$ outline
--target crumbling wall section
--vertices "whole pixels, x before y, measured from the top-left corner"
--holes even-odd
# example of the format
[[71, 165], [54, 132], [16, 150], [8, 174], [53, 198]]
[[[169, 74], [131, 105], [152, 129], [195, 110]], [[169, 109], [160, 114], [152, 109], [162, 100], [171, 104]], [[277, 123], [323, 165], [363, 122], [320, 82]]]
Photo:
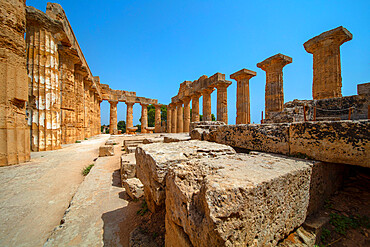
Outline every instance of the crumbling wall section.
[[277, 124], [245, 125], [198, 126], [190, 132], [192, 139], [211, 141], [232, 146], [237, 148], [283, 154], [328, 162], [354, 165], [366, 167], [370, 167], [370, 135], [370, 120], [350, 121], [334, 121], [308, 122]]
[[27, 125], [25, 104], [28, 99], [27, 91], [27, 78], [24, 33], [25, 33], [26, 23], [25, 0], [10, 0], [8, 1], [0, 1], [0, 95], [0, 166], [10, 165], [28, 161], [30, 158], [30, 145], [29, 130]]

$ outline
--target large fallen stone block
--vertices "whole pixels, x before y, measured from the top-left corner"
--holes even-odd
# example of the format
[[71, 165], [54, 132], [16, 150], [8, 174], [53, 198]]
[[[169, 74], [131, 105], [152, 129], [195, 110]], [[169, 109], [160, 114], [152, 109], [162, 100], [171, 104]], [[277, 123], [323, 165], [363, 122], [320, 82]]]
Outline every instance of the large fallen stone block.
[[290, 134], [289, 143], [290, 141], [290, 154], [295, 155], [306, 156], [312, 159], [335, 163], [340, 163], [356, 165], [366, 167], [370, 167], [370, 120], [362, 120], [360, 121], [312, 122], [292, 123], [289, 130]]
[[169, 144], [160, 143], [156, 143], [139, 146], [136, 150], [135, 154], [137, 167], [137, 177], [140, 179], [144, 186], [145, 197], [149, 210], [153, 212], [164, 207], [165, 197], [165, 178], [169, 167], [174, 164], [187, 160], [191, 157], [197, 158], [202, 157], [215, 157], [226, 154], [232, 154], [236, 152], [231, 147], [215, 143], [197, 141], [193, 140], [191, 141], [168, 143]]
[[137, 178], [130, 178], [128, 179], [123, 181], [123, 185], [127, 194], [129, 195], [132, 200], [141, 198], [144, 194], [143, 185], [139, 179]]
[[136, 164], [131, 162], [127, 160], [126, 161], [126, 156], [124, 155], [125, 156], [121, 156], [121, 165], [120, 169], [121, 177], [122, 181], [127, 179], [136, 177]]
[[272, 124], [268, 125], [250, 124], [242, 124], [238, 125], [228, 125], [220, 126], [206, 135], [204, 133], [203, 136], [204, 140], [209, 140], [239, 148], [269, 152], [283, 154], [289, 154], [289, 124]]
[[191, 136], [190, 138], [189, 134], [185, 133], [183, 134], [175, 134], [165, 135], [164, 138], [164, 143], [179, 142], [183, 141], [187, 141], [191, 140]]
[[209, 158], [192, 159], [172, 164], [166, 179], [166, 246], [193, 246], [274, 246], [288, 234], [305, 221], [309, 200], [309, 194], [312, 162], [264, 154], [255, 155], [235, 154]]
[[112, 145], [104, 145], [99, 147], [99, 157], [110, 156], [114, 156], [114, 146]]

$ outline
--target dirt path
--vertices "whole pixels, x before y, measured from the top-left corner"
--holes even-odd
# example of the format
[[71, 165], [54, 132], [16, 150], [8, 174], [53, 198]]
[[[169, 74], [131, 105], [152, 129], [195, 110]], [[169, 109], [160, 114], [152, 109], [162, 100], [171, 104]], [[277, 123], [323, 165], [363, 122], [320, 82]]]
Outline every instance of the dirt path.
[[93, 162], [98, 155], [98, 147], [109, 138], [109, 135], [100, 135], [102, 136], [91, 138], [81, 143], [68, 145], [59, 150], [42, 152], [32, 153], [30, 162], [14, 166], [0, 168], [0, 246], [42, 246], [45, 242], [55, 227], [59, 225], [62, 218], [72, 198], [84, 178], [81, 174], [82, 169]]

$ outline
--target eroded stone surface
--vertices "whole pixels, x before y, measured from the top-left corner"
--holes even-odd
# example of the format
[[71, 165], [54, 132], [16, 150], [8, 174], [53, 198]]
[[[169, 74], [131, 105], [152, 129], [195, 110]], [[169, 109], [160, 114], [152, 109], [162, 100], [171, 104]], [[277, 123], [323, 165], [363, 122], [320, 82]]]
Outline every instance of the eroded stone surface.
[[134, 200], [137, 199], [141, 198], [144, 194], [143, 184], [141, 182], [138, 178], [130, 178], [123, 181], [123, 185], [127, 194], [131, 197], [130, 198]]
[[157, 208], [161, 208], [164, 206], [165, 194], [165, 177], [168, 171], [168, 167], [178, 162], [187, 160], [190, 157], [212, 157], [229, 153], [236, 153], [231, 147], [214, 143], [194, 141], [187, 141], [185, 142], [179, 142], [164, 144], [160, 143], [156, 143], [139, 146], [136, 150], [135, 154], [137, 165], [137, 176], [144, 185], [145, 198], [148, 204], [148, 208], [153, 212], [155, 212]]
[[114, 146], [112, 145], [104, 145], [99, 147], [99, 157], [109, 156], [113, 156], [114, 154]]
[[251, 245], [259, 246], [274, 245], [287, 234], [304, 222], [309, 202], [309, 196], [312, 162], [265, 154], [237, 154], [228, 146], [213, 143], [197, 141], [163, 144], [149, 144], [138, 148], [136, 154], [139, 180], [143, 181], [145, 197], [150, 210], [156, 210], [166, 204], [166, 246], [198, 246], [220, 246]]
[[191, 135], [192, 139], [196, 139], [210, 141], [229, 145], [234, 147], [252, 150], [283, 154], [301, 157], [328, 162], [356, 165], [366, 167], [370, 167], [370, 158], [368, 150], [370, 150], [370, 120], [361, 120], [359, 121], [331, 121], [278, 124], [248, 125], [199, 126], [191, 131]]

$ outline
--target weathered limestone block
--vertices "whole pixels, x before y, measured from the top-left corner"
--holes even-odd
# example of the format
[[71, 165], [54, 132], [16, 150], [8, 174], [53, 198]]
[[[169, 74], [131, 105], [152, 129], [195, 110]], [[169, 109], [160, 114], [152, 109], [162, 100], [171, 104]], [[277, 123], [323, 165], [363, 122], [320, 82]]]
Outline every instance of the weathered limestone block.
[[194, 121], [196, 122], [191, 122], [190, 128], [190, 132], [195, 128], [201, 127], [202, 128], [208, 126], [214, 126], [225, 125], [225, 123], [221, 121]]
[[207, 135], [203, 135], [204, 140], [209, 140], [239, 148], [251, 150], [256, 150], [265, 152], [269, 152], [283, 154], [289, 154], [289, 124], [274, 124], [268, 125], [251, 124], [247, 125], [228, 125], [220, 126], [216, 128]]
[[28, 161], [30, 158], [30, 152], [29, 129], [27, 125], [25, 103], [28, 99], [28, 90], [26, 64], [24, 34], [26, 27], [25, 1], [19, 0], [12, 0], [10, 1], [0, 1], [0, 166], [10, 165]]
[[155, 137], [153, 138], [145, 138], [142, 143], [144, 144], [159, 143], [164, 142], [164, 137]]
[[232, 154], [236, 152], [231, 147], [215, 143], [195, 141], [188, 141], [184, 142], [178, 142], [165, 144], [161, 143], [156, 143], [144, 145], [137, 147], [135, 153], [137, 168], [137, 176], [144, 185], [144, 195], [150, 211], [154, 212], [164, 207], [165, 195], [165, 178], [170, 166], [177, 163], [188, 160], [188, 157], [214, 157], [225, 154]]
[[370, 120], [361, 120], [359, 121], [315, 122], [294, 123], [290, 125], [289, 131], [290, 135], [289, 139], [290, 145], [290, 155], [303, 155], [311, 158], [317, 160], [335, 163], [341, 163], [361, 166], [366, 167], [370, 167]]
[[186, 133], [182, 134], [177, 134], [165, 135], [164, 138], [163, 142], [165, 143], [178, 142], [187, 141], [191, 140], [191, 137]]
[[313, 85], [312, 87], [313, 99], [321, 99], [338, 97], [342, 96], [341, 88], [342, 86], [341, 69], [340, 54], [340, 46], [344, 43], [352, 39], [352, 35], [348, 30], [341, 26], [325, 32], [311, 39], [304, 43], [305, 50], [313, 55]]
[[123, 181], [123, 185], [127, 194], [131, 197], [130, 198], [134, 200], [137, 199], [141, 198], [144, 194], [143, 184], [141, 182], [138, 178], [130, 178], [128, 179]]
[[370, 93], [370, 81], [369, 83], [365, 83], [359, 84], [357, 86], [357, 91], [358, 95], [363, 95], [369, 97]]
[[110, 156], [114, 156], [114, 146], [112, 145], [104, 145], [99, 147], [99, 157]]
[[[138, 167], [138, 174], [141, 181], [149, 181], [151, 177], [156, 177], [150, 186], [144, 182], [144, 189], [145, 197], [149, 207], [162, 205], [165, 196], [166, 214], [166, 246], [236, 246], [240, 245], [273, 246], [286, 235], [304, 222], [309, 202], [309, 194], [312, 162], [265, 154], [255, 154], [251, 155], [237, 154], [227, 146], [197, 141], [191, 141], [182, 143], [156, 144], [143, 145], [136, 154]], [[139, 176], [141, 172], [145, 173], [147, 177]]]

